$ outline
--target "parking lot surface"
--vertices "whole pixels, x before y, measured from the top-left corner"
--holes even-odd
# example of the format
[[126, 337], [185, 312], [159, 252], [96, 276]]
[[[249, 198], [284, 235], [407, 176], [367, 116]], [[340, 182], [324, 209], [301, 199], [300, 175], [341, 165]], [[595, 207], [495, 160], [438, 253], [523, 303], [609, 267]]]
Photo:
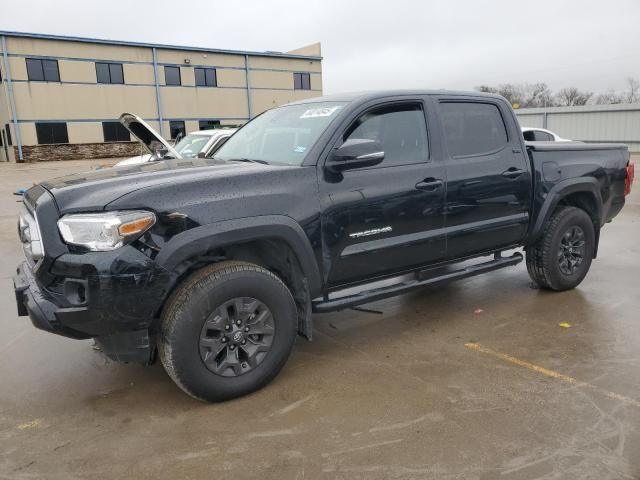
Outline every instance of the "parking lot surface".
[[188, 397], [175, 386], [158, 363], [150, 367], [114, 364], [105, 360], [89, 341], [75, 341], [36, 330], [26, 317], [17, 318], [11, 276], [22, 255], [16, 233], [17, 199], [11, 192], [43, 179], [114, 162], [93, 161], [0, 166], [0, 386], [0, 478], [56, 479], [107, 478], [228, 478], [299, 479], [306, 478], [385, 479], [426, 478], [449, 479], [640, 479], [640, 185], [637, 181], [622, 213], [603, 229], [599, 255], [586, 279], [576, 290], [556, 294], [533, 289], [524, 265], [366, 305], [382, 314], [348, 311], [315, 316], [314, 342], [299, 340], [286, 367], [273, 383], [255, 394], [223, 404], [205, 404]]

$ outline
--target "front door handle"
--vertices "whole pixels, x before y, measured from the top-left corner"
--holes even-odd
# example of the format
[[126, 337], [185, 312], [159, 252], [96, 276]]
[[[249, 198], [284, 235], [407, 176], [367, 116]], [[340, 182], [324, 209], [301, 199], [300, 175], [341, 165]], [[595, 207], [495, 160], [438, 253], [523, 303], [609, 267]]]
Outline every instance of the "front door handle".
[[525, 170], [519, 169], [515, 167], [510, 167], [510, 168], [503, 172], [502, 175], [503, 177], [512, 178], [516, 178], [527, 172]]
[[415, 186], [416, 189], [427, 191], [436, 191], [440, 189], [443, 185], [443, 180], [430, 177], [418, 182]]

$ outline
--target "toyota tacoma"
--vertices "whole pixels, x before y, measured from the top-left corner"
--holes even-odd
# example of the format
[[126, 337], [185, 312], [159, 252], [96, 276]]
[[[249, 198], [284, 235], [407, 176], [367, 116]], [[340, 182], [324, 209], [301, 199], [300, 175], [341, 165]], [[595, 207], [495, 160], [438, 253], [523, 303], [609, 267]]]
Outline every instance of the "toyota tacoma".
[[[631, 187], [633, 168], [626, 145], [567, 142], [525, 142], [514, 112], [503, 97], [488, 94], [439, 91], [388, 91], [307, 99], [264, 112], [237, 131], [212, 158], [179, 159], [106, 169], [49, 180], [26, 191], [18, 224], [26, 260], [18, 266], [14, 281], [19, 316], [28, 316], [39, 329], [78, 339], [93, 339], [108, 357], [121, 362], [151, 363], [157, 354], [169, 376], [187, 393], [201, 400], [220, 401], [244, 395], [265, 386], [283, 367], [298, 335], [312, 339], [313, 314], [346, 309], [422, 287], [480, 274], [520, 263], [525, 254], [528, 273], [541, 288], [558, 291], [575, 288], [585, 277], [597, 252], [602, 227], [620, 212]], [[154, 153], [158, 136], [129, 115], [123, 115], [123, 123]]]

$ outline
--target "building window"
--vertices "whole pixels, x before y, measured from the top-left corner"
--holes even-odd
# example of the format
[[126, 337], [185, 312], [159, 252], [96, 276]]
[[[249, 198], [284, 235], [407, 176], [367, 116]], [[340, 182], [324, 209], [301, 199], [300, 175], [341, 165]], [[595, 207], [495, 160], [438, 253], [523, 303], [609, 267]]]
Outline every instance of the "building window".
[[217, 87], [217, 77], [215, 68], [201, 68], [198, 67], [194, 68], [195, 76], [195, 80], [196, 86]]
[[220, 128], [220, 121], [218, 120], [200, 120], [199, 123], [199, 130], [206, 130]]
[[310, 73], [294, 73], [294, 90], [310, 90]]
[[181, 80], [180, 67], [168, 66], [164, 66], [165, 74], [165, 85], [180, 86], [181, 84]]
[[29, 81], [38, 81], [59, 82], [60, 78], [57, 59], [56, 60], [25, 58], [26, 66]]
[[102, 122], [103, 132], [105, 142], [114, 142], [131, 141], [130, 132], [119, 122]]
[[5, 126], [6, 138], [5, 138], [7, 146], [12, 146], [12, 141], [11, 130], [9, 124], [5, 124]]
[[66, 123], [62, 122], [49, 122], [45, 123], [35, 123], [37, 138], [39, 144], [54, 144], [69, 143]]
[[124, 84], [123, 65], [120, 63], [107, 63], [95, 62], [96, 69], [97, 81], [98, 83], [113, 84]]
[[185, 135], [186, 131], [185, 126], [185, 122], [183, 121], [171, 121], [169, 122], [170, 128], [170, 135], [171, 139], [176, 139], [179, 134], [182, 138]]

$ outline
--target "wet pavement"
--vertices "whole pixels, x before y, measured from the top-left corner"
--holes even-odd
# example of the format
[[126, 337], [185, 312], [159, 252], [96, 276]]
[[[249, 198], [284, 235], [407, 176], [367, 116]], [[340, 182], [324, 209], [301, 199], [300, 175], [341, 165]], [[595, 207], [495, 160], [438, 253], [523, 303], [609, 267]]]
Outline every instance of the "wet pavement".
[[637, 181], [623, 213], [603, 230], [599, 256], [579, 289], [558, 294], [532, 289], [524, 264], [437, 288], [428, 288], [366, 306], [383, 314], [350, 311], [317, 316], [314, 342], [299, 340], [285, 369], [268, 387], [248, 397], [217, 405], [200, 403], [180, 392], [157, 363], [149, 368], [109, 363], [85, 341], [71, 340], [36, 330], [25, 317], [17, 318], [10, 276], [22, 256], [15, 229], [17, 205], [11, 191], [42, 179], [87, 168], [86, 161], [21, 166], [0, 164], [0, 309], [0, 478], [57, 479], [108, 478], [300, 479], [304, 478], [385, 479], [433, 478], [442, 479], [640, 479], [640, 185]]

